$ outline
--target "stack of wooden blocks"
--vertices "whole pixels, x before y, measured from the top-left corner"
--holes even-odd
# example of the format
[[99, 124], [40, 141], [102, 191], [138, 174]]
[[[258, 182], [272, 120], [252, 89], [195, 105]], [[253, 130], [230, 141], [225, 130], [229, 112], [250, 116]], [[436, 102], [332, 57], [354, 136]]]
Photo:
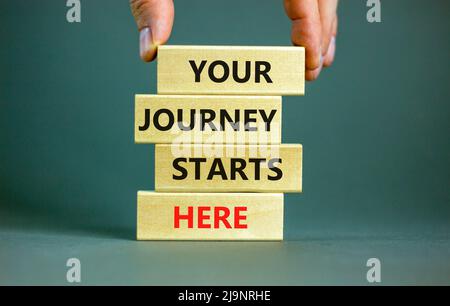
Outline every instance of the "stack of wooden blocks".
[[137, 240], [283, 240], [284, 193], [302, 191], [302, 146], [298, 144], [281, 144], [281, 95], [304, 95], [304, 72], [305, 50], [301, 47], [231, 47], [209, 46], [162, 46], [158, 48], [157, 87], [158, 95], [135, 95], [135, 143], [155, 143], [155, 192], [139, 190], [137, 200]]

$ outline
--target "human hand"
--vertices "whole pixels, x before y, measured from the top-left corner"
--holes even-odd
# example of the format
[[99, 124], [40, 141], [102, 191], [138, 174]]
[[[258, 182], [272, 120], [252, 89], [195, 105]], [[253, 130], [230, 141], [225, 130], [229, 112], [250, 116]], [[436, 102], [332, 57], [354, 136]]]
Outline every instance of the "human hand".
[[[284, 0], [284, 4], [287, 15], [292, 21], [292, 30], [291, 39], [294, 45], [304, 46], [306, 50], [305, 69], [305, 78], [308, 80], [315, 80], [319, 75], [323, 67], [327, 67], [331, 65], [334, 59], [335, 54], [337, 27], [337, 10], [338, 0]], [[157, 50], [157, 46], [165, 43], [169, 38], [172, 28], [174, 16], [174, 7], [173, 0], [130, 0], [131, 9], [136, 21], [140, 34], [140, 56], [145, 62], [152, 61], [156, 56]]]
[[305, 65], [305, 76], [306, 80], [315, 80], [319, 75], [323, 67], [327, 67], [331, 65], [335, 56], [337, 25], [338, 24], [337, 11], [338, 0], [284, 0], [284, 4], [285, 10], [288, 16], [292, 21], [291, 40], [294, 45], [305, 47], [306, 52]]
[[174, 19], [174, 7], [173, 0], [130, 0], [130, 6], [140, 32], [140, 56], [144, 62], [148, 62], [154, 60], [156, 56], [158, 46], [167, 42], [171, 33]]

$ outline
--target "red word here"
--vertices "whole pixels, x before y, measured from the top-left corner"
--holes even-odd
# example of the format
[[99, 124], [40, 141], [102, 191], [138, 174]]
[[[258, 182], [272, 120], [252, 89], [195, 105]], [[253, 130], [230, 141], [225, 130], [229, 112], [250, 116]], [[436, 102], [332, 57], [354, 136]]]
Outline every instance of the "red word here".
[[[198, 207], [188, 206], [186, 212], [180, 212], [180, 206], [174, 206], [174, 228], [181, 228], [180, 223], [187, 225], [187, 228], [209, 229], [212, 228], [217, 229], [221, 228], [230, 229], [247, 229], [247, 216], [243, 214], [247, 211], [247, 206], [237, 206], [231, 209], [223, 206], [196, 206]], [[231, 216], [232, 212], [234, 216]]]

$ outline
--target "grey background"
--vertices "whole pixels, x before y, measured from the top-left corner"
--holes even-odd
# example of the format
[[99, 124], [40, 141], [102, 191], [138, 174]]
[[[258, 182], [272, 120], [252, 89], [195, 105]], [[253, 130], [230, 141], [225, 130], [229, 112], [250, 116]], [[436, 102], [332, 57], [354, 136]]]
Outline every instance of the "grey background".
[[[307, 84], [306, 96], [283, 98], [283, 142], [304, 144], [304, 194], [286, 195], [285, 241], [280, 243], [214, 242], [135, 242], [136, 191], [153, 189], [153, 146], [135, 145], [133, 139], [134, 93], [156, 93], [156, 64], [143, 64], [138, 57], [138, 35], [127, 1], [82, 0], [82, 23], [67, 24], [65, 1], [39, 1], [9, 0], [0, 2], [0, 284], [65, 284], [66, 259], [77, 256], [82, 261], [82, 284], [365, 284], [366, 262], [369, 257], [381, 258], [383, 284], [450, 284], [450, 180], [449, 103], [450, 5], [448, 1], [382, 1], [382, 24], [367, 23], [365, 1], [340, 1], [336, 61], [332, 68], [325, 70], [317, 82]], [[290, 45], [290, 23], [284, 13], [281, 1], [234, 0], [222, 1], [191, 0], [175, 2], [176, 16], [170, 44]]]

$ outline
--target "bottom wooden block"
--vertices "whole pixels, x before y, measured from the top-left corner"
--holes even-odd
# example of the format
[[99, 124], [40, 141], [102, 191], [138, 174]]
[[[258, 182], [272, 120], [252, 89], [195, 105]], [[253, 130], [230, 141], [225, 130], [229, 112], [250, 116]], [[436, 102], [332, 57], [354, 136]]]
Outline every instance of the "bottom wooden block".
[[137, 240], [283, 240], [283, 194], [233, 193], [162, 193], [147, 191], [138, 191], [137, 223]]

